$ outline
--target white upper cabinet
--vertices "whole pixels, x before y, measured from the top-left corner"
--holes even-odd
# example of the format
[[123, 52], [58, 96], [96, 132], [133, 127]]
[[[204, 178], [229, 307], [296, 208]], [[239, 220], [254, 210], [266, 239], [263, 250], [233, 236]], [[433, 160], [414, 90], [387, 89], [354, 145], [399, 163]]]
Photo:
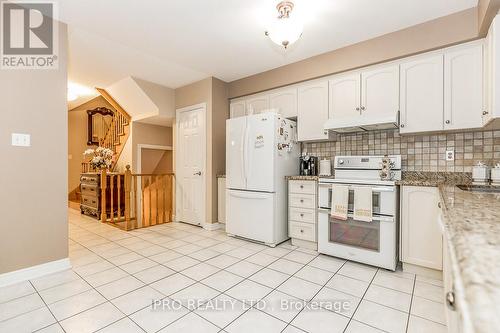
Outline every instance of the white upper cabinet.
[[269, 97], [269, 105], [271, 109], [274, 109], [285, 118], [290, 118], [297, 117], [297, 89], [295, 86], [294, 88], [282, 89], [270, 94]]
[[444, 130], [461, 129], [482, 127], [483, 123], [482, 118], [484, 109], [483, 102], [483, 48], [482, 41], [464, 45], [451, 49], [445, 51], [444, 58]]
[[360, 107], [361, 77], [359, 72], [350, 74], [334, 76], [329, 82], [329, 118], [334, 119], [338, 119], [360, 115]]
[[361, 72], [361, 115], [370, 117], [378, 115], [382, 115], [386, 114], [393, 115], [397, 113], [399, 109], [399, 65], [392, 65], [390, 66], [379, 66], [370, 70]]
[[433, 131], [443, 130], [443, 54], [439, 53], [416, 57], [404, 62], [400, 66], [400, 133], [409, 133]]
[[246, 100], [246, 113], [247, 115], [258, 114], [260, 113], [269, 111], [269, 95], [256, 95], [258, 96], [251, 97], [247, 99]]
[[498, 14], [493, 20], [488, 33], [485, 43], [485, 78], [486, 92], [485, 96], [487, 101], [485, 109], [483, 112], [483, 126], [490, 122], [494, 118], [500, 118], [500, 108], [499, 104], [500, 92], [500, 34], [499, 30], [500, 24], [500, 17]]
[[246, 115], [245, 104], [245, 100], [239, 99], [237, 100], [232, 100], [230, 103], [230, 118], [232, 118], [241, 117]]
[[298, 137], [298, 141], [326, 140], [330, 138], [328, 132], [324, 130], [324, 125], [328, 118], [328, 110], [329, 106], [328, 97], [329, 92], [328, 85], [328, 81], [315, 81], [298, 86], [298, 113], [297, 117]]

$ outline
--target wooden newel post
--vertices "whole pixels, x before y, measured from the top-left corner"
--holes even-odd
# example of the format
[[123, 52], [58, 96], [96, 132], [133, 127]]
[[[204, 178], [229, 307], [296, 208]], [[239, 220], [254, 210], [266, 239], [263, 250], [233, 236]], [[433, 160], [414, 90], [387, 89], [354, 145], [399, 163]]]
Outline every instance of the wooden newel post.
[[130, 170], [130, 165], [126, 165], [126, 169], [124, 178], [125, 194], [125, 227], [126, 231], [131, 230], [130, 220], [131, 200], [131, 186], [132, 174]]
[[101, 223], [105, 223], [107, 219], [106, 197], [107, 177], [107, 173], [106, 169], [102, 169], [104, 170], [101, 170], [101, 177], [100, 181], [101, 189]]

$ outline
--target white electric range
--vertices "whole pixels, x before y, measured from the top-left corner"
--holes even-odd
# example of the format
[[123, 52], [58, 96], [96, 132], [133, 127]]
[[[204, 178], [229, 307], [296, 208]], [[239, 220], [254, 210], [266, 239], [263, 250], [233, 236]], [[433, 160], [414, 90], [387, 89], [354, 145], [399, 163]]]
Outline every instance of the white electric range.
[[[318, 218], [318, 251], [321, 253], [393, 270], [395, 270], [398, 260], [399, 218], [399, 192], [396, 181], [401, 179], [401, 155], [389, 156], [392, 165], [391, 180], [381, 180], [380, 175], [383, 156], [337, 156], [334, 163], [335, 179], [321, 178], [319, 182], [318, 207], [319, 211]], [[371, 187], [373, 194], [372, 202], [373, 222], [357, 221], [353, 219], [354, 187]], [[332, 184], [342, 184], [350, 187], [349, 192], [348, 217], [347, 221], [331, 218]]]

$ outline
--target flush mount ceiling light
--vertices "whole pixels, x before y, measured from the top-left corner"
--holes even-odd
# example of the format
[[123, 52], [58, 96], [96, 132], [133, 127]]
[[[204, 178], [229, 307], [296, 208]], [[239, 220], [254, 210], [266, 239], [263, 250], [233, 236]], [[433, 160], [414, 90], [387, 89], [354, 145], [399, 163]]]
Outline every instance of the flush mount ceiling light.
[[278, 15], [269, 29], [265, 33], [273, 42], [287, 49], [287, 47], [293, 44], [302, 36], [303, 26], [297, 15], [291, 16], [294, 5], [292, 1], [283, 1], [277, 4], [276, 8], [278, 11]]

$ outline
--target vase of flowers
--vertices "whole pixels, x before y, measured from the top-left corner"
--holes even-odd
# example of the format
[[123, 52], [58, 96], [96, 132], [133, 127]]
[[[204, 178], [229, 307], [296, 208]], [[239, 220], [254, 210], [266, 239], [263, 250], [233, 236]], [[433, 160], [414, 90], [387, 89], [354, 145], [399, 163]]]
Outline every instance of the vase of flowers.
[[111, 166], [114, 153], [111, 149], [106, 148], [102, 147], [98, 147], [95, 149], [88, 149], [84, 151], [84, 156], [90, 159], [89, 162], [92, 168], [98, 170], [109, 169]]

